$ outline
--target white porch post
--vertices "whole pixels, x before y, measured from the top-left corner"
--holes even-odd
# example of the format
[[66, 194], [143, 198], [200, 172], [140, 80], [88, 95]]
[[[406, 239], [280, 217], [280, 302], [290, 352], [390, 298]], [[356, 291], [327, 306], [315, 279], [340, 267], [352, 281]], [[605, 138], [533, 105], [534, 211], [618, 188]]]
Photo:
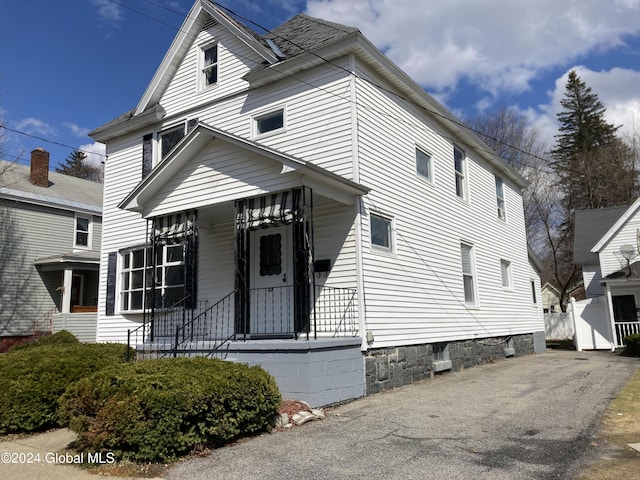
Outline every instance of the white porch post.
[[62, 298], [61, 313], [70, 313], [71, 304], [72, 284], [72, 278], [73, 270], [69, 269], [65, 269], [63, 276], [63, 284], [64, 288]]
[[605, 292], [605, 309], [609, 323], [611, 334], [611, 350], [614, 351], [618, 345], [616, 329], [615, 328], [615, 320], [613, 310], [613, 306], [611, 290], [609, 284], [604, 284]]

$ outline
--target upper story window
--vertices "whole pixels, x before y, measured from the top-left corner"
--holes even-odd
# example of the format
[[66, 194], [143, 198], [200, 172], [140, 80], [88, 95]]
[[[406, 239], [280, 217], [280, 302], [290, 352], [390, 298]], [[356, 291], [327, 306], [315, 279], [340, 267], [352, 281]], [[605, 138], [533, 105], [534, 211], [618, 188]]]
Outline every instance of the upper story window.
[[530, 280], [531, 285], [532, 301], [533, 305], [537, 304], [537, 295], [536, 290], [537, 292], [536, 284], [535, 280]]
[[432, 165], [432, 161], [431, 156], [416, 147], [416, 171], [418, 176], [423, 179], [429, 182], [433, 181]]
[[456, 195], [461, 198], [466, 199], [466, 157], [465, 152], [458, 147], [454, 146], [454, 157], [455, 179]]
[[370, 227], [371, 243], [373, 247], [389, 251], [393, 251], [392, 221], [391, 219], [375, 214], [370, 214]]
[[256, 136], [284, 129], [285, 118], [284, 107], [275, 111], [254, 117], [255, 127], [254, 131]]
[[498, 217], [502, 220], [506, 220], [505, 198], [504, 195], [504, 183], [502, 178], [496, 175], [495, 178], [496, 198], [497, 206], [497, 213]]
[[91, 218], [87, 216], [79, 216], [79, 215], [75, 217], [74, 243], [74, 247], [86, 248], [90, 248], [90, 236]]
[[182, 122], [182, 124], [165, 130], [159, 133], [159, 142], [161, 150], [161, 158], [164, 159], [167, 155], [178, 143], [185, 135], [185, 130], [186, 124]]
[[201, 60], [201, 88], [205, 88], [211, 85], [214, 85], [218, 83], [218, 44], [210, 45], [202, 49]]

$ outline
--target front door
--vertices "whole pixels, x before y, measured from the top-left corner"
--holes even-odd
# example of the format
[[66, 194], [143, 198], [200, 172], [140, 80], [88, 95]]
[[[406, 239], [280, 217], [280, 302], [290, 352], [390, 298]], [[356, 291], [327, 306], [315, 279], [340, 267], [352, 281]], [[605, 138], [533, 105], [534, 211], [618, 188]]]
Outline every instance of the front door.
[[71, 312], [73, 312], [75, 306], [79, 306], [83, 305], [83, 301], [84, 277], [82, 274], [72, 274], [71, 301]]
[[291, 241], [291, 226], [281, 226], [257, 230], [251, 233], [251, 282], [250, 291], [251, 331], [252, 337], [267, 336], [288, 336], [294, 334], [293, 321], [293, 277]]

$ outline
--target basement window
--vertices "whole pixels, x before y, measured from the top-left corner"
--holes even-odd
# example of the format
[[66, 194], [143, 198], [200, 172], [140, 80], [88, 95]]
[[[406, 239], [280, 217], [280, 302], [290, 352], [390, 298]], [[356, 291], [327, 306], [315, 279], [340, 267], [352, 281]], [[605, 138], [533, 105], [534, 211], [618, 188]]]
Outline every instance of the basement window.
[[434, 372], [438, 372], [442, 371], [451, 370], [452, 366], [452, 363], [450, 359], [449, 348], [448, 343], [441, 343], [437, 344], [433, 344], [432, 348], [433, 350], [433, 368]]

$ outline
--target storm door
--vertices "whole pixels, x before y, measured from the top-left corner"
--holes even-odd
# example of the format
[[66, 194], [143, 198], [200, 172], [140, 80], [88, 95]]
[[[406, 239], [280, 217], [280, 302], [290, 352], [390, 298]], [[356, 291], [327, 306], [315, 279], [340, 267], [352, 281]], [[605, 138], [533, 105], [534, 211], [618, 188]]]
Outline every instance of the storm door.
[[291, 225], [286, 225], [255, 230], [251, 234], [251, 278], [249, 295], [251, 326], [252, 337], [269, 336], [289, 336], [294, 334], [293, 319], [293, 308], [294, 304], [293, 289], [293, 262], [291, 244]]

